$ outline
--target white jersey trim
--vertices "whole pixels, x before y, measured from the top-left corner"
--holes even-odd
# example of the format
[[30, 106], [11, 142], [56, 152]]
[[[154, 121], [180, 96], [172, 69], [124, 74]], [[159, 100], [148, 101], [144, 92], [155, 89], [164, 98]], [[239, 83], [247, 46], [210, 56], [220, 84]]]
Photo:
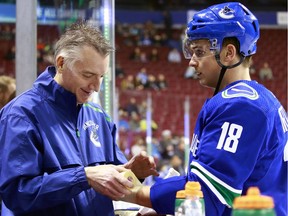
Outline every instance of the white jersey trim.
[[257, 100], [259, 97], [259, 95], [257, 91], [256, 90], [245, 83], [239, 83], [234, 85], [222, 92], [222, 97], [228, 99], [228, 98], [245, 97], [252, 100]]
[[192, 168], [191, 171], [192, 172], [195, 174], [206, 183], [206, 184], [212, 191], [217, 197], [220, 201], [223, 204], [229, 207], [230, 209], [231, 207], [226, 201], [224, 198], [218, 191], [205, 176], [197, 170]]

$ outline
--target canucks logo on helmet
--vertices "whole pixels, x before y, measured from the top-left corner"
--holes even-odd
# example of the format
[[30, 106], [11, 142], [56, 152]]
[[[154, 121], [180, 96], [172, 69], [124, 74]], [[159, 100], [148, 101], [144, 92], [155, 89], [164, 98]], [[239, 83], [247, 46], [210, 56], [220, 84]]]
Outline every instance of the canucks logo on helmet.
[[226, 19], [230, 19], [235, 17], [235, 11], [227, 6], [225, 6], [224, 9], [220, 10], [219, 13], [218, 13], [221, 18]]

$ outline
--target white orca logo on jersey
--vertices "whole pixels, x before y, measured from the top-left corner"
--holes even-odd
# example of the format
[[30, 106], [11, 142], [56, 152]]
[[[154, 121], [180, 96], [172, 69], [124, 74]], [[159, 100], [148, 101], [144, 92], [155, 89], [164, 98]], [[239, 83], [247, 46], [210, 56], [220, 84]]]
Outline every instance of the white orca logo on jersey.
[[282, 125], [283, 131], [284, 133], [288, 131], [288, 118], [286, 112], [283, 107], [282, 105], [278, 110], [279, 117]]
[[190, 150], [194, 158], [195, 157], [196, 157], [197, 152], [199, 143], [200, 142], [198, 138], [197, 134], [193, 134], [192, 140], [191, 143]]
[[288, 140], [284, 148], [284, 161], [287, 162], [288, 160]]
[[259, 98], [259, 96], [256, 90], [245, 83], [239, 83], [235, 85], [234, 85], [222, 92], [222, 97], [224, 98], [228, 98], [245, 97], [252, 100], [255, 100]]
[[99, 125], [96, 124], [91, 120], [84, 122], [83, 129], [85, 130], [89, 128], [90, 128], [91, 132], [90, 130], [90, 135], [89, 137], [91, 142], [97, 147], [101, 147], [101, 142], [100, 144], [99, 137], [97, 131], [98, 131]]
[[218, 13], [221, 18], [226, 19], [230, 19], [235, 17], [234, 13], [236, 12], [227, 6], [225, 6], [224, 9], [220, 10], [219, 13]]

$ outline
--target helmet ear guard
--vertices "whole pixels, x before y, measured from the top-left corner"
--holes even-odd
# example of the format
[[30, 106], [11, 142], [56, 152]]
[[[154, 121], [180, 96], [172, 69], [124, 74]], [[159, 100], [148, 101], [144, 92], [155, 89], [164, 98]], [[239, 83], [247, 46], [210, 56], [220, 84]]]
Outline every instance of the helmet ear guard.
[[[188, 23], [186, 33], [187, 39], [191, 41], [203, 39], [207, 39], [210, 41], [211, 49], [215, 49], [219, 53], [222, 47], [223, 39], [229, 37], [236, 37], [240, 44], [240, 53], [244, 56], [248, 56], [256, 53], [256, 43], [259, 38], [259, 24], [257, 19], [245, 6], [240, 3], [236, 2], [229, 2], [227, 3], [217, 4], [195, 13], [192, 20]], [[184, 49], [187, 42], [182, 44]]]

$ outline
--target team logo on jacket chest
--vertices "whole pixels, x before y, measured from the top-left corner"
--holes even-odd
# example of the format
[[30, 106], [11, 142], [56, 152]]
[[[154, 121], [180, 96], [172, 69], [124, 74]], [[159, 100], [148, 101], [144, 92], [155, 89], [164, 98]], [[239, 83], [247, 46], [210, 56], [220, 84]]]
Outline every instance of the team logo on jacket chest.
[[190, 150], [194, 158], [196, 157], [198, 149], [199, 144], [199, 140], [197, 134], [193, 134], [192, 140], [191, 143]]
[[98, 134], [99, 125], [95, 123], [91, 120], [87, 121], [83, 124], [83, 129], [89, 133], [89, 137], [91, 142], [97, 147], [101, 147], [101, 145]]

